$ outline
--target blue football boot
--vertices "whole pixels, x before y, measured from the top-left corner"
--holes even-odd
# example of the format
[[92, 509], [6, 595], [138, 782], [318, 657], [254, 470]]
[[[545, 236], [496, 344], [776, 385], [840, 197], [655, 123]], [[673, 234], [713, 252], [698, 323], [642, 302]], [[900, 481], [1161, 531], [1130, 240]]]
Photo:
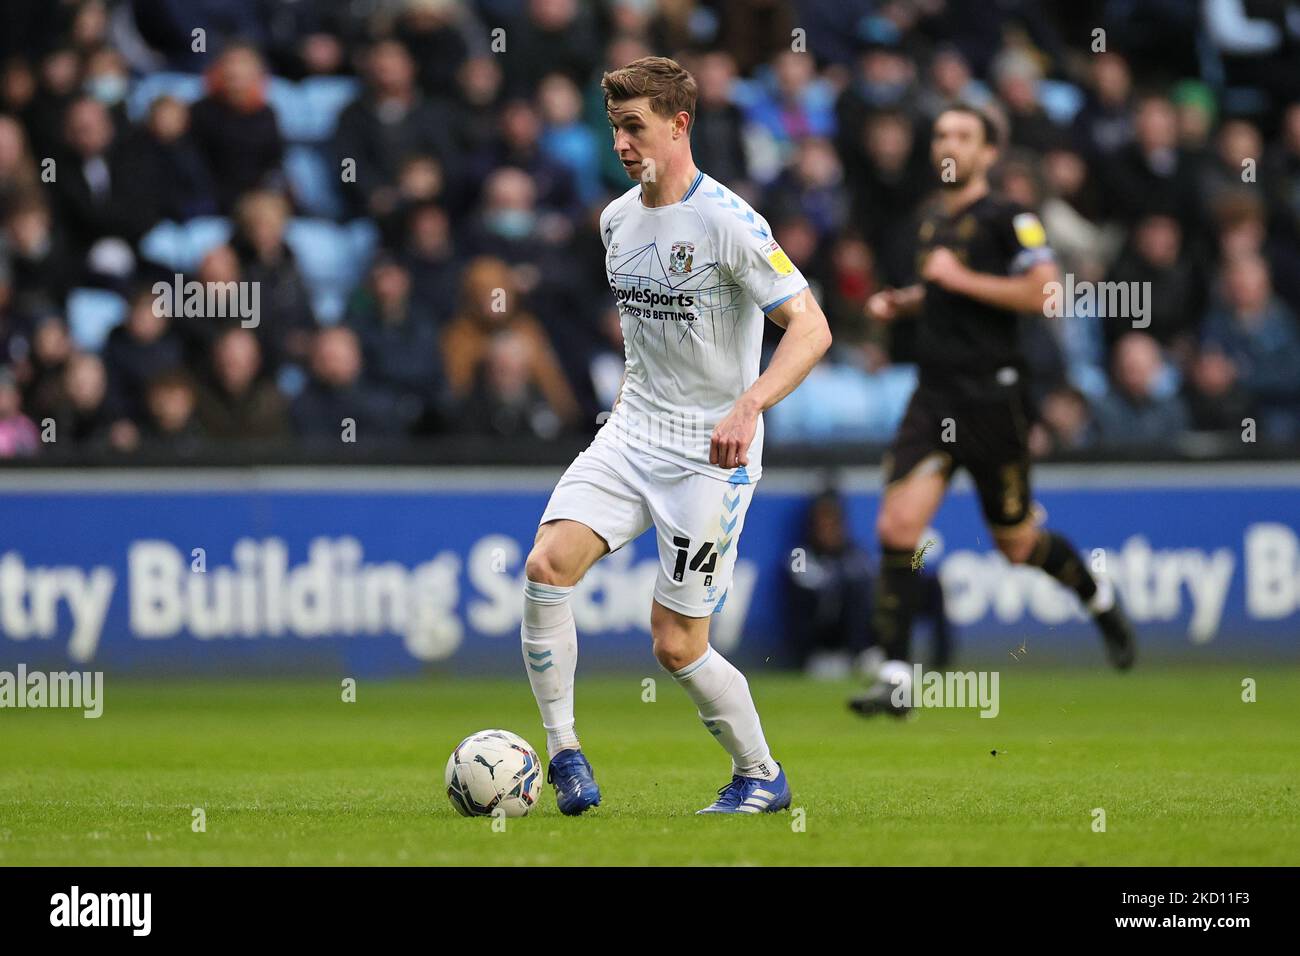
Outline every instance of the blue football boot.
[[579, 749], [565, 749], [556, 754], [549, 762], [547, 781], [555, 786], [557, 804], [562, 814], [577, 815], [600, 803], [600, 791], [595, 781], [590, 763]]
[[770, 782], [762, 778], [734, 775], [730, 783], [719, 790], [719, 798], [711, 805], [698, 811], [697, 814], [725, 813], [752, 813], [775, 812], [789, 808], [792, 797], [786, 774], [778, 762], [778, 777]]

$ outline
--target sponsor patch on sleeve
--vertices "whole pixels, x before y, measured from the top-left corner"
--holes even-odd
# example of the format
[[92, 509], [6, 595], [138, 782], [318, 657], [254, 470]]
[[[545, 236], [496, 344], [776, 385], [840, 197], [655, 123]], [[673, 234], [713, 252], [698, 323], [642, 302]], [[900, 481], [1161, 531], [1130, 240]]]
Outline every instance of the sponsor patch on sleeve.
[[778, 275], [786, 276], [794, 272], [794, 265], [774, 238], [760, 248], [771, 266]]
[[1032, 213], [1027, 212], [1016, 215], [1012, 222], [1016, 237], [1023, 247], [1029, 249], [1037, 248], [1046, 244], [1046, 236], [1044, 227], [1038, 217]]

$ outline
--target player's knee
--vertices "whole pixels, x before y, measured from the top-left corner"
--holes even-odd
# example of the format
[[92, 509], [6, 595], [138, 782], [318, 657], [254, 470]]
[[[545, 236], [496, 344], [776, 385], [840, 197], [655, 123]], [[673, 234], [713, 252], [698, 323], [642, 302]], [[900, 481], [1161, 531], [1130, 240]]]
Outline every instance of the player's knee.
[[1033, 551], [1036, 537], [1032, 535], [1016, 535], [1014, 536], [1000, 536], [995, 539], [997, 548], [1011, 563], [1022, 564], [1028, 560]]
[[680, 670], [693, 662], [695, 655], [691, 654], [687, 642], [669, 637], [654, 640], [654, 653], [656, 658], [665, 669], [671, 672]]
[[899, 509], [889, 508], [882, 508], [877, 518], [876, 531], [879, 543], [884, 547], [900, 549], [914, 549], [917, 545], [922, 530]]
[[688, 633], [682, 629], [670, 625], [654, 628], [652, 634], [654, 656], [666, 670], [672, 672], [682, 669], [699, 657], [700, 652]]
[[537, 583], [563, 587], [573, 586], [577, 583], [571, 570], [564, 568], [546, 545], [538, 545], [531, 550], [526, 560], [525, 567], [526, 579]]

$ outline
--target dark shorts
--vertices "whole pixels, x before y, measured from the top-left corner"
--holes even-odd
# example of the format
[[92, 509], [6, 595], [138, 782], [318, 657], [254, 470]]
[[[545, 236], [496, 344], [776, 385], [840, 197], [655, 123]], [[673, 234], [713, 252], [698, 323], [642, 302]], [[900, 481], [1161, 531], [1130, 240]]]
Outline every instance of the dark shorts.
[[975, 399], [922, 386], [913, 394], [895, 438], [882, 463], [886, 488], [914, 474], [941, 473], [947, 482], [958, 468], [965, 467], [976, 485], [984, 518], [994, 529], [1019, 526], [1030, 517], [1030, 499], [1027, 404], [1021, 388], [1009, 388], [1002, 394]]

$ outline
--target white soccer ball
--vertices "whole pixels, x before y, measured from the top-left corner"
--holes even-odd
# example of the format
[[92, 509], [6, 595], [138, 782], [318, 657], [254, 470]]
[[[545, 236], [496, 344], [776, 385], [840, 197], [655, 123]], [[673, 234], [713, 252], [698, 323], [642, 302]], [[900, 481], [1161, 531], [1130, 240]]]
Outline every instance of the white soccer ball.
[[493, 729], [470, 735], [455, 748], [446, 765], [445, 780], [448, 796], [455, 808], [464, 816], [489, 816], [499, 807], [507, 817], [523, 817], [535, 806], [542, 789], [542, 767], [536, 751], [521, 737], [505, 730]]

